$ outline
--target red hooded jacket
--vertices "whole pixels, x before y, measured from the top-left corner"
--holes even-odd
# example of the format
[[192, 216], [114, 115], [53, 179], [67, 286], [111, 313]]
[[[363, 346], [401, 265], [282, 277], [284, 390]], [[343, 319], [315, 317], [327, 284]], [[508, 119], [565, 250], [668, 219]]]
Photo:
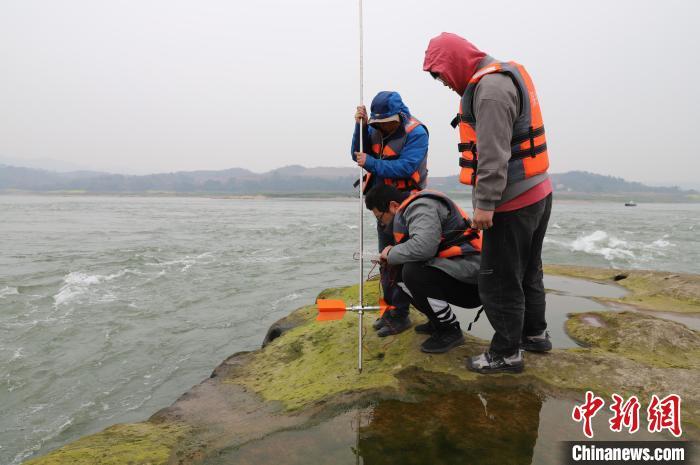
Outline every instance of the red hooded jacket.
[[475, 72], [479, 64], [486, 55], [467, 40], [455, 34], [443, 32], [438, 36], [430, 40], [425, 56], [423, 70], [429, 72], [438, 73], [450, 88], [462, 96], [469, 81]]

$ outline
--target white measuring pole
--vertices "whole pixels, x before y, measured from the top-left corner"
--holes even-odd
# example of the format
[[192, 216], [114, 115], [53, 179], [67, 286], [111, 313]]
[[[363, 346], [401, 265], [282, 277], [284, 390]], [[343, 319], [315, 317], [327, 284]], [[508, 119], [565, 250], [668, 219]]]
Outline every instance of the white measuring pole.
[[[359, 285], [359, 303], [360, 309], [358, 313], [358, 371], [362, 373], [363, 347], [363, 319], [364, 293], [364, 191], [364, 169], [360, 166], [360, 180], [359, 187], [360, 191], [359, 200], [359, 217], [360, 225], [359, 230], [360, 238], [359, 242], [360, 252], [360, 257], [359, 262], [360, 266]], [[362, 0], [359, 0], [359, 59], [360, 105], [363, 105], [363, 13]], [[363, 152], [363, 120], [360, 118], [359, 129], [359, 152]]]

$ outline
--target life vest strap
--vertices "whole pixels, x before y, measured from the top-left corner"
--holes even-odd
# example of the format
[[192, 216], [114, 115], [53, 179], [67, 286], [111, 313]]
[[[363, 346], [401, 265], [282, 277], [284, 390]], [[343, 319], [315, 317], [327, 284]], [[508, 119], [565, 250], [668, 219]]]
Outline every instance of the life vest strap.
[[[511, 156], [509, 160], [518, 160], [530, 157], [534, 157], [547, 150], [547, 144], [545, 143], [538, 146], [533, 145], [529, 148], [510, 152]], [[459, 157], [459, 167], [468, 168], [476, 169], [477, 161], [476, 156], [471, 161], [463, 157]], [[460, 143], [457, 150], [461, 153], [465, 151], [470, 151], [475, 154], [477, 153], [476, 146], [472, 143]]]
[[477, 322], [484, 309], [484, 306], [482, 305], [477, 312], [477, 313], [473, 321], [469, 323], [467, 330], [467, 331], [471, 331], [472, 327], [473, 324]]
[[458, 143], [458, 150], [460, 153], [466, 151], [470, 151], [475, 154], [477, 151], [476, 144], [473, 142], [468, 142], [464, 143]]
[[530, 148], [521, 150], [514, 152], [512, 152], [511, 156], [511, 160], [517, 160], [526, 158], [531, 157], [535, 157], [539, 154], [547, 150], [547, 145], [545, 142], [544, 144], [537, 146], [532, 145]]
[[511, 145], [517, 145], [529, 140], [533, 141], [537, 137], [544, 135], [545, 131], [544, 126], [537, 127], [539, 128], [534, 128], [530, 127], [528, 132], [518, 136], [514, 136], [511, 141]]
[[[371, 173], [364, 173], [363, 177], [364, 181], [363, 183], [365, 191], [366, 189], [367, 191], [367, 187], [371, 178]], [[360, 179], [358, 176], [358, 178], [353, 184], [353, 188], [358, 188], [360, 184]]]
[[453, 119], [450, 124], [453, 128], [456, 128], [460, 122], [464, 122], [473, 125], [476, 123], [476, 119], [473, 117], [469, 117], [463, 114], [459, 113]]
[[468, 160], [463, 157], [459, 157], [459, 166], [463, 168], [470, 168], [476, 171], [477, 167], [477, 159]]

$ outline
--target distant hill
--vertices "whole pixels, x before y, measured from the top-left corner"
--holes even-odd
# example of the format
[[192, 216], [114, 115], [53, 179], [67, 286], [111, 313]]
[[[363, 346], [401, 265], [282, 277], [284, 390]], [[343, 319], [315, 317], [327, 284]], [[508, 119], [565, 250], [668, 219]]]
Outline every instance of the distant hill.
[[[264, 173], [256, 173], [240, 168], [221, 170], [179, 172], [144, 175], [125, 175], [85, 171], [59, 172], [14, 166], [0, 165], [0, 192], [71, 192], [128, 194], [145, 193], [216, 194], [240, 195], [259, 194], [323, 194], [354, 195], [355, 191], [352, 185], [358, 176], [358, 169], [350, 167], [323, 167], [307, 168], [297, 165], [286, 166]], [[700, 201], [700, 192], [673, 187], [655, 187], [614, 177], [579, 171], [552, 174], [553, 184], [558, 195], [565, 197], [602, 198], [633, 198], [638, 200], [675, 201]], [[468, 193], [468, 188], [460, 184], [457, 176], [443, 177], [430, 177], [429, 184], [431, 188], [448, 192]]]
[[[555, 192], [561, 197], [584, 198], [592, 197], [625, 198], [632, 198], [652, 200], [674, 200], [700, 201], [700, 192], [693, 190], [685, 190], [675, 186], [667, 187], [651, 186], [636, 182], [627, 181], [622, 178], [581, 171], [570, 171], [570, 172], [550, 174]], [[430, 181], [430, 187], [447, 192], [453, 192], [465, 189], [459, 182], [458, 175], [448, 177], [433, 177]], [[655, 199], [654, 196], [660, 196]]]

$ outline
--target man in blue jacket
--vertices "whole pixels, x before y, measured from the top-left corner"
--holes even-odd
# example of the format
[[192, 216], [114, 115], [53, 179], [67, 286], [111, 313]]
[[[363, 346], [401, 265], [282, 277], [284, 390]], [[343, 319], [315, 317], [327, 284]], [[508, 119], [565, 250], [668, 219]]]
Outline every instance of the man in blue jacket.
[[[375, 96], [371, 104], [371, 114], [368, 120], [365, 106], [358, 106], [355, 115], [355, 128], [352, 143], [351, 153], [353, 160], [367, 171], [365, 178], [365, 192], [379, 184], [391, 185], [402, 191], [418, 191], [425, 188], [427, 181], [428, 130], [423, 124], [411, 115], [409, 109], [403, 102], [399, 93], [391, 91], [382, 91]], [[410, 299], [397, 284], [398, 278], [401, 274], [400, 268], [382, 265], [380, 269], [381, 280], [385, 301], [395, 307], [372, 325], [380, 337], [397, 334], [409, 328], [411, 324], [408, 314]], [[391, 224], [384, 224], [378, 219], [377, 224], [379, 253], [394, 242]], [[359, 149], [359, 136], [360, 126], [363, 131], [363, 148]]]

